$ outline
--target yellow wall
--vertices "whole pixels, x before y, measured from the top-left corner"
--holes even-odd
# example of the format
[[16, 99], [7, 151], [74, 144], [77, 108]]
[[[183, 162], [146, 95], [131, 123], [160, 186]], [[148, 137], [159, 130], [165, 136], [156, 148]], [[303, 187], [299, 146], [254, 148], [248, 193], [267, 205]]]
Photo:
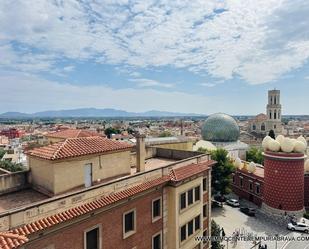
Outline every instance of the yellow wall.
[[62, 141], [66, 140], [63, 138], [57, 138], [51, 137], [47, 137], [48, 143], [52, 144], [55, 143]]
[[187, 141], [189, 142], [184, 142], [172, 143], [162, 144], [152, 145], [152, 146], [160, 148], [172, 149], [179, 150], [183, 150], [192, 151], [193, 149], [193, 142]]
[[28, 164], [31, 171], [31, 182], [33, 185], [41, 187], [46, 190], [52, 193], [54, 192], [54, 170], [53, 165], [51, 161], [39, 159], [34, 157], [28, 157]]
[[[168, 239], [168, 248], [192, 248], [200, 243], [194, 239], [197, 236], [202, 236], [203, 230], [203, 222], [202, 216], [203, 212], [202, 189], [202, 181], [203, 177], [199, 177], [191, 181], [176, 187], [168, 187]], [[180, 194], [199, 185], [201, 193], [200, 197], [200, 201], [196, 202], [192, 205], [181, 211], [179, 206], [180, 204]], [[200, 219], [201, 228], [198, 232], [194, 233], [189, 239], [187, 238], [184, 242], [180, 244], [180, 227], [187, 223], [198, 215], [200, 213], [201, 221]]]
[[84, 165], [90, 163], [92, 164], [92, 181], [96, 182], [100, 180], [130, 173], [130, 152], [129, 151], [100, 155], [81, 157], [58, 161], [40, 160], [31, 158], [29, 164], [31, 171], [33, 183], [34, 183], [56, 194], [59, 194], [75, 188], [84, 186]]

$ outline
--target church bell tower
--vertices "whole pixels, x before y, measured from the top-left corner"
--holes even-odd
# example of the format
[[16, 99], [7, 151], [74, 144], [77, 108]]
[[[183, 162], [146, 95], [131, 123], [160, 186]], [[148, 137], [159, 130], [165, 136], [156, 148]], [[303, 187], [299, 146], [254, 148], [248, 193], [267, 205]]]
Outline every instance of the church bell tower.
[[266, 113], [267, 113], [267, 130], [274, 130], [276, 134], [277, 135], [282, 133], [281, 113], [280, 94], [280, 90], [275, 90], [277, 89], [273, 90], [269, 90], [268, 93], [268, 101]]

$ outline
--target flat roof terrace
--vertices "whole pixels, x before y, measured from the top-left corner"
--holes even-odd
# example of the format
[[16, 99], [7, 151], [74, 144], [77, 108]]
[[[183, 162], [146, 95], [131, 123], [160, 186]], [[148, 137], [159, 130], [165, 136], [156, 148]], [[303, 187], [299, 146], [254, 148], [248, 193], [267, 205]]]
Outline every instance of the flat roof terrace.
[[17, 208], [31, 204], [43, 200], [48, 199], [49, 197], [32, 189], [25, 189], [23, 190], [22, 190], [6, 194], [0, 196], [0, 213], [1, 213], [8, 210]]
[[[145, 160], [145, 171], [147, 171], [155, 169], [161, 168], [168, 165], [178, 161], [180, 160], [165, 158], [155, 157], [153, 158], [152, 158]], [[132, 167], [134, 168], [131, 168], [131, 174], [135, 174], [137, 171], [136, 172], [136, 167]]]

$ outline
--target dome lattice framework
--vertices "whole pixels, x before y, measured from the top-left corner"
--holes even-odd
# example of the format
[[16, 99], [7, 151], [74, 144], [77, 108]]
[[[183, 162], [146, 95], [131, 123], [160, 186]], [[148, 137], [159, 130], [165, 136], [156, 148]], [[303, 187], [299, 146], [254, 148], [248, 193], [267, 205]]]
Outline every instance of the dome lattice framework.
[[240, 133], [239, 128], [235, 120], [230, 116], [226, 114], [221, 113], [217, 113], [209, 116], [205, 122], [202, 128], [202, 135], [204, 140], [215, 142], [233, 142], [238, 140]]

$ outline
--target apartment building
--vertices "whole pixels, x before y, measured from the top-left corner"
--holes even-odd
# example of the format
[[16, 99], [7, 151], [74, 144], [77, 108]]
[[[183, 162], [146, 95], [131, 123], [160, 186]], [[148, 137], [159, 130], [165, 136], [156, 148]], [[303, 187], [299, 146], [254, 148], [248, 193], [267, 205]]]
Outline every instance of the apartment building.
[[[145, 159], [145, 136], [138, 136], [136, 148], [136, 164], [131, 166], [129, 156], [131, 146], [122, 142], [97, 137], [72, 139], [73, 141], [60, 142], [61, 146], [55, 144], [29, 151], [30, 181], [31, 190], [27, 189], [1, 196], [0, 201], [0, 248], [10, 249], [14, 248], [35, 249], [100, 249], [109, 248], [148, 249], [209, 248], [208, 244], [194, 239], [198, 236], [210, 235], [210, 183], [211, 167], [216, 163], [211, 160], [210, 155], [194, 152], [152, 147], [152, 157]], [[53, 168], [44, 177], [45, 182], [39, 180], [41, 168]], [[87, 167], [89, 163], [93, 168], [90, 180], [91, 184], [86, 184]], [[35, 192], [41, 196], [31, 203], [26, 202], [26, 197], [32, 196]], [[104, 173], [114, 167], [118, 169], [108, 175]], [[121, 163], [117, 164], [117, 160], [110, 160], [110, 157], [119, 158]], [[10, 198], [18, 201], [9, 206]], [[47, 180], [51, 185], [46, 185]], [[62, 170], [63, 176], [59, 175]]]

